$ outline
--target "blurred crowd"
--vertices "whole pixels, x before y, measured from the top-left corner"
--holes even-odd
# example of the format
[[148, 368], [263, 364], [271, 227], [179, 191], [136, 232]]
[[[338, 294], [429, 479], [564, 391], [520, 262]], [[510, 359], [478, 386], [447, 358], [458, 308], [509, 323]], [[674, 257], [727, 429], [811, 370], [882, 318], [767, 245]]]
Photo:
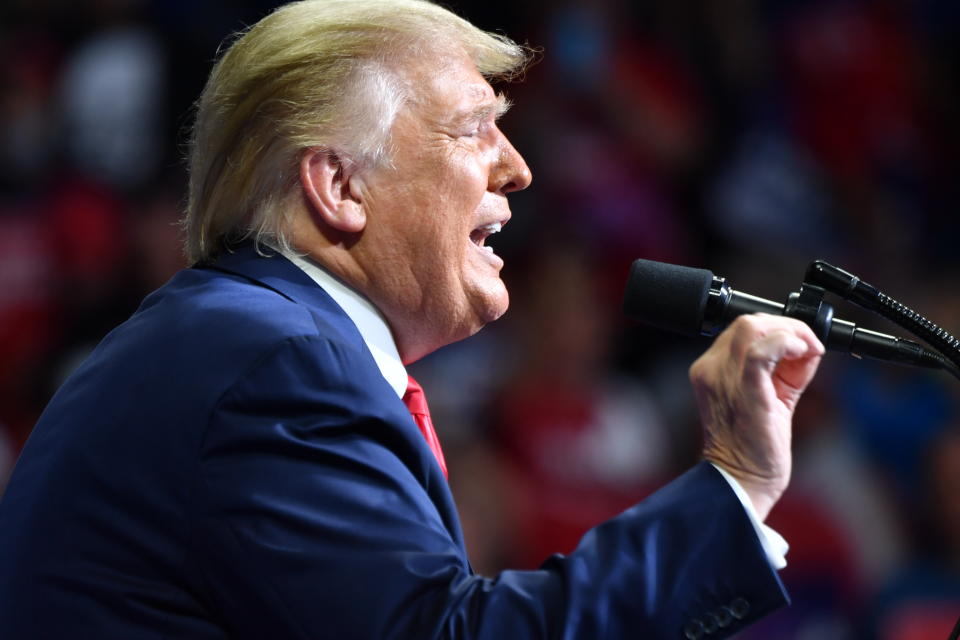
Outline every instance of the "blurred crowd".
[[[630, 261], [639, 257], [709, 268], [741, 290], [782, 301], [800, 286], [807, 263], [818, 257], [851, 271], [955, 333], [960, 332], [958, 232], [960, 228], [960, 4], [947, 0], [494, 0], [445, 2], [473, 22], [541, 49], [524, 82], [500, 87], [515, 103], [502, 126], [534, 170], [534, 186], [512, 197], [514, 218], [492, 243], [505, 260], [512, 305], [508, 315], [470, 340], [445, 348], [411, 367], [425, 388], [444, 445], [474, 567], [483, 572], [536, 567], [551, 553], [569, 551], [586, 529], [638, 500], [697, 460], [701, 437], [686, 368], [709, 343], [630, 325], [620, 316], [620, 299]], [[93, 345], [184, 264], [177, 223], [184, 201], [184, 153], [192, 106], [223, 38], [262, 16], [277, 3], [222, 0], [9, 0], [0, 7], [0, 486], [48, 398]], [[801, 403], [796, 417], [794, 482], [768, 522], [792, 544], [782, 576], [795, 602], [740, 638], [944, 640], [960, 612], [960, 383], [947, 375], [832, 355]], [[838, 316], [902, 336], [898, 328], [834, 299]]]

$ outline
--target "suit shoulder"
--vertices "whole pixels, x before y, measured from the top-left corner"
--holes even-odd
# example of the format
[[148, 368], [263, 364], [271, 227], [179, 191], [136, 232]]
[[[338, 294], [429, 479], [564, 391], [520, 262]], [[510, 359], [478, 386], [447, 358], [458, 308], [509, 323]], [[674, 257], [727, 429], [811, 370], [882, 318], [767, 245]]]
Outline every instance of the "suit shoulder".
[[267, 348], [287, 339], [302, 336], [315, 336], [359, 348], [362, 339], [353, 324], [338, 306], [317, 288], [320, 304], [303, 304], [268, 286], [240, 275], [209, 269], [188, 269], [181, 272], [166, 285], [146, 298], [130, 321], [142, 327], [165, 332], [176, 332], [184, 339], [207, 343], [238, 342], [237, 347], [250, 351]]

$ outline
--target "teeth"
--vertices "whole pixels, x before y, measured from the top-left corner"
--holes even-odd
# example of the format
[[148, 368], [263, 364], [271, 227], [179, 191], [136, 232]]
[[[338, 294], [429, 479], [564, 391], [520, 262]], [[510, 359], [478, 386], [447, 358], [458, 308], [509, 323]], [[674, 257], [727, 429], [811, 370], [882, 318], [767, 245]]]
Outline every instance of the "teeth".
[[503, 226], [501, 222], [494, 222], [477, 228], [470, 234], [470, 240], [479, 248], [487, 251], [493, 253], [493, 248], [485, 245], [484, 242], [490, 236], [500, 231]]

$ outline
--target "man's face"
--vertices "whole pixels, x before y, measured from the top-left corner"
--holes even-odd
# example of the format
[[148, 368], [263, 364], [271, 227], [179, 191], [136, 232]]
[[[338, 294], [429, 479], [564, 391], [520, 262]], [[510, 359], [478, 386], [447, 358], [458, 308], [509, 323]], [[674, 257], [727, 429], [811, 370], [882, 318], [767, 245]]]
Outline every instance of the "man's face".
[[441, 346], [471, 335], [506, 311], [510, 299], [499, 274], [504, 262], [485, 245], [486, 238], [511, 218], [506, 193], [528, 187], [532, 177], [527, 165], [496, 125], [496, 118], [505, 111], [505, 101], [497, 96], [467, 57], [443, 60], [430, 59], [409, 70], [408, 78], [415, 97], [398, 115], [392, 130], [392, 163], [365, 173], [361, 178], [366, 227], [355, 249], [362, 253], [369, 281], [364, 288], [389, 320], [404, 360], [410, 362]]

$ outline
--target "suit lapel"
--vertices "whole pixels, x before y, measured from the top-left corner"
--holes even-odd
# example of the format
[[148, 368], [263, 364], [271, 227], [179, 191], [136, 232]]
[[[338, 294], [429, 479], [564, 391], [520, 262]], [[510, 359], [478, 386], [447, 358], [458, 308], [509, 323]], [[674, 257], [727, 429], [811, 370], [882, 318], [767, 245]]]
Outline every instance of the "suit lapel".
[[[335, 318], [339, 328], [366, 348], [364, 341], [354, 323], [329, 295], [303, 271], [280, 254], [270, 248], [262, 248], [263, 254], [259, 253], [252, 242], [245, 242], [212, 262], [198, 267], [213, 269], [243, 277], [268, 288], [299, 304], [324, 311], [327, 319]], [[466, 557], [463, 536], [452, 495], [438, 466], [435, 475], [425, 488], [436, 506], [452, 537]], [[429, 456], [434, 455], [427, 449]]]

